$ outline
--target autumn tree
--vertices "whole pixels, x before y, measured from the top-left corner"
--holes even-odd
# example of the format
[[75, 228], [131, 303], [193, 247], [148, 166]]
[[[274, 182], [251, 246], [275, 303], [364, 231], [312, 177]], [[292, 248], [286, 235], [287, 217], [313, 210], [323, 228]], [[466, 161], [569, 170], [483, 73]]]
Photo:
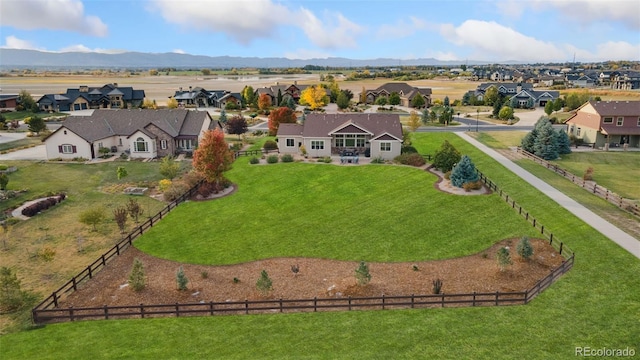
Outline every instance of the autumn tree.
[[364, 86], [363, 86], [360, 93], [359, 98], [360, 103], [365, 104], [366, 102], [366, 90]]
[[139, 222], [139, 217], [143, 214], [143, 210], [141, 206], [137, 201], [137, 200], [130, 198], [128, 204], [127, 202], [126, 208], [129, 214], [133, 220], [137, 223]]
[[224, 172], [230, 169], [233, 161], [233, 156], [227, 143], [224, 138], [224, 134], [220, 129], [216, 128], [215, 130], [210, 130], [206, 131], [198, 147], [193, 154], [193, 166], [197, 173], [201, 175], [207, 182], [215, 184], [216, 188], [219, 189], [222, 181], [224, 180]]
[[416, 111], [411, 111], [407, 125], [408, 125], [412, 132], [415, 132], [421, 125], [420, 117]]
[[178, 108], [178, 104], [177, 100], [173, 97], [170, 97], [168, 101], [167, 102], [167, 108], [170, 109], [174, 109]]
[[260, 95], [258, 101], [258, 108], [261, 110], [266, 110], [270, 108], [272, 104], [271, 102], [271, 98], [268, 94], [264, 93]]
[[167, 179], [173, 180], [178, 174], [181, 165], [170, 156], [163, 157], [159, 167], [159, 171], [161, 175], [162, 175]]
[[245, 86], [241, 93], [242, 99], [245, 105], [248, 106], [254, 106], [255, 100], [255, 96], [254, 89], [250, 86]]
[[25, 90], [21, 90], [18, 96], [18, 97], [17, 101], [19, 105], [21, 105], [23, 109], [27, 111], [34, 112], [34, 113], [39, 111], [38, 105], [29, 92]]
[[322, 108], [327, 104], [329, 99], [327, 95], [326, 90], [318, 86], [311, 86], [303, 90], [300, 96], [300, 104], [307, 106], [312, 110], [316, 110]]
[[124, 233], [125, 228], [128, 216], [127, 208], [125, 207], [118, 207], [113, 210], [114, 219], [119, 228], [121, 233]]
[[330, 101], [335, 103], [336, 101], [337, 103], [337, 99], [341, 92], [340, 88], [336, 81], [332, 80], [327, 86], [327, 87], [330, 91]]
[[276, 136], [280, 123], [296, 123], [297, 119], [294, 111], [287, 107], [281, 107], [270, 112], [268, 119], [269, 134], [272, 136]]
[[228, 133], [238, 135], [239, 141], [242, 135], [248, 131], [248, 125], [246, 119], [241, 115], [235, 115], [225, 123], [225, 127]]

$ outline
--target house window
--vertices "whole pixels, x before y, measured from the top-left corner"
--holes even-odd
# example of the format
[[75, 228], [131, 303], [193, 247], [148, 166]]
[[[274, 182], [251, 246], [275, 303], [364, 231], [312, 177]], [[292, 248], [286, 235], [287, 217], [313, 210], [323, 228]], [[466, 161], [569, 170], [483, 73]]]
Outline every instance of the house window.
[[104, 147], [102, 142], [99, 142], [98, 144], [98, 148], [101, 149]]
[[119, 138], [119, 146], [123, 146], [123, 143], [122, 138]]
[[356, 146], [359, 147], [364, 147], [365, 145], [365, 135], [357, 135], [356, 140]]
[[613, 118], [611, 117], [606, 117], [603, 119], [603, 123], [608, 124], [612, 124], [613, 122]]
[[59, 147], [59, 152], [63, 153], [64, 154], [69, 154], [76, 153], [76, 147], [70, 144], [64, 144], [60, 146]]
[[391, 143], [389, 142], [381, 142], [380, 145], [380, 151], [388, 152], [391, 151]]
[[324, 141], [320, 140], [315, 140], [311, 141], [311, 148], [314, 150], [323, 150], [324, 148]]
[[183, 150], [190, 150], [194, 148], [194, 145], [192, 140], [190, 139], [182, 139], [180, 140], [179, 141], [179, 148]]
[[576, 136], [580, 136], [581, 134], [581, 129], [579, 126], [577, 129]]
[[166, 148], [167, 150], [167, 140], [163, 139], [162, 141], [161, 139], [160, 145], [161, 149], [165, 150]]
[[148, 152], [148, 144], [142, 137], [138, 137], [134, 143], [134, 151], [137, 152]]
[[341, 135], [336, 135], [335, 142], [335, 146], [338, 147], [344, 147], [344, 137]]
[[289, 147], [294, 147], [295, 145], [294, 139], [292, 138], [287, 138], [286, 141], [286, 146]]
[[640, 128], [640, 116], [638, 119], [637, 126], [639, 126]]
[[617, 124], [615, 125], [619, 126], [623, 126], [623, 124], [624, 118], [620, 117], [617, 118]]

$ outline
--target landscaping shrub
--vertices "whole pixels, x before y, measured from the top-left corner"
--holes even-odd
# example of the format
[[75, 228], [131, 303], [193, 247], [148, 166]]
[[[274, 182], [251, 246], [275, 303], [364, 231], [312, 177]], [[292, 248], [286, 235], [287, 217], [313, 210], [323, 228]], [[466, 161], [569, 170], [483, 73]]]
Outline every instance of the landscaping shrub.
[[188, 279], [184, 272], [184, 270], [182, 266], [180, 266], [177, 271], [176, 275], [177, 287], [178, 290], [182, 291], [187, 289]]
[[452, 170], [454, 165], [460, 161], [461, 156], [458, 150], [445, 139], [440, 149], [435, 153], [433, 164], [436, 168], [443, 172], [446, 172]]
[[173, 182], [169, 179], [163, 179], [159, 181], [158, 185], [159, 189], [161, 192], [165, 192], [171, 186]]
[[355, 271], [355, 276], [359, 285], [366, 285], [371, 280], [371, 276], [367, 263], [363, 261], [361, 261], [358, 267]]
[[259, 164], [260, 160], [256, 157], [252, 157], [249, 162], [251, 164]]
[[467, 192], [468, 192], [472, 190], [477, 190], [481, 189], [483, 184], [482, 183], [481, 181], [477, 181], [473, 182], [468, 182], [463, 184], [462, 188]]
[[265, 270], [262, 270], [260, 277], [257, 281], [256, 284], [256, 288], [264, 295], [268, 294], [269, 291], [272, 290], [272, 281]]
[[512, 263], [509, 250], [507, 247], [502, 247], [498, 250], [497, 255], [497, 260], [500, 271], [504, 271], [508, 265], [511, 265]]
[[426, 164], [426, 162], [422, 156], [420, 154], [416, 153], [404, 153], [394, 158], [394, 162], [407, 165], [418, 167], [422, 166]]
[[375, 157], [377, 158], [373, 158], [371, 161], [372, 164], [384, 164], [385, 162], [385, 160], [381, 157]]
[[330, 156], [326, 156], [321, 159], [321, 161], [324, 163], [332, 163], [332, 158]]
[[527, 260], [533, 256], [534, 251], [532, 246], [527, 236], [523, 236], [518, 243], [516, 247], [517, 252], [520, 257]]
[[413, 153], [417, 153], [418, 152], [416, 148], [410, 145], [403, 145], [401, 149], [401, 154], [405, 154], [406, 153], [408, 154]]
[[286, 154], [281, 157], [281, 161], [285, 163], [293, 162], [293, 156], [290, 154]]
[[140, 291], [145, 288], [146, 284], [146, 278], [144, 270], [144, 264], [137, 257], [134, 261], [129, 277], [128, 281], [131, 287], [135, 291]]
[[22, 210], [22, 215], [29, 217], [35, 216], [37, 214], [55, 205], [66, 197], [64, 194], [59, 194], [59, 199], [54, 197], [49, 197], [30, 205], [26, 207]]
[[203, 182], [199, 187], [197, 191], [198, 195], [202, 196], [202, 197], [206, 198], [213, 193], [217, 192], [216, 184], [207, 182]]
[[183, 182], [184, 182], [189, 189], [192, 188], [197, 184], [205, 178], [202, 175], [197, 172], [192, 170], [193, 171], [190, 171], [182, 177]]
[[464, 155], [461, 159], [455, 166], [452, 170], [450, 177], [451, 183], [454, 186], [461, 188], [465, 183], [474, 182], [478, 181], [478, 174], [474, 164], [468, 156]]
[[6, 190], [6, 188], [9, 182], [9, 178], [7, 174], [3, 173], [0, 173], [0, 190]]
[[433, 294], [440, 294], [441, 292], [442, 287], [443, 283], [441, 279], [438, 278], [438, 279], [432, 281], [432, 286], [433, 284], [432, 290]]
[[175, 200], [178, 198], [187, 191], [189, 190], [189, 189], [186, 184], [185, 184], [181, 182], [174, 182], [163, 194], [164, 200], [170, 202]]
[[267, 163], [269, 164], [273, 164], [277, 163], [279, 159], [278, 160], [278, 155], [269, 155], [267, 158]]
[[277, 142], [276, 142], [272, 140], [266, 140], [263, 146], [264, 151], [265, 150], [277, 150], [278, 148]]
[[588, 167], [583, 176], [583, 180], [588, 181], [589, 181], [593, 180], [593, 176], [594, 170], [592, 167]]
[[446, 171], [448, 172], [445, 172], [443, 176], [444, 176], [445, 179], [450, 180], [451, 175], [451, 171]]
[[7, 267], [2, 267], [0, 270], [0, 313], [14, 312], [27, 307], [37, 299], [35, 295], [29, 292], [21, 290], [21, 285], [20, 281], [17, 277], [17, 274]]

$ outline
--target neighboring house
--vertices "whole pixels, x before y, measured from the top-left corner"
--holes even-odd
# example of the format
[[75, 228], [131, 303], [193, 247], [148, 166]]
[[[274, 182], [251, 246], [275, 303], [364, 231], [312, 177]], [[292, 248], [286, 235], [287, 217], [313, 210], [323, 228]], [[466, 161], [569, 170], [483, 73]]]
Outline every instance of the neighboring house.
[[[310, 85], [298, 85], [297, 81], [294, 81], [294, 83], [289, 85], [282, 85], [278, 82], [271, 86], [259, 88], [254, 91], [256, 98], [263, 94], [267, 94], [271, 99], [274, 106], [278, 106], [282, 104], [277, 104], [278, 92], [280, 92], [282, 99], [282, 103], [285, 104], [289, 98], [293, 99], [295, 103], [298, 103], [300, 98], [301, 93]], [[327, 88], [327, 95], [331, 94]]]
[[611, 88], [615, 89], [626, 90], [631, 90], [640, 89], [640, 72], [636, 71], [632, 71], [616, 71], [611, 74]]
[[143, 103], [145, 95], [144, 90], [135, 90], [131, 87], [121, 87], [116, 83], [113, 84], [107, 84], [101, 87], [95, 87], [81, 86], [77, 89], [73, 88], [68, 88], [65, 94], [46, 94], [37, 101], [39, 107], [41, 111], [64, 112], [91, 109], [115, 109], [134, 108], [138, 107]]
[[588, 88], [594, 87], [596, 83], [596, 80], [587, 75], [583, 75], [572, 81], [574, 82], [570, 83], [573, 87]]
[[99, 148], [107, 148], [114, 153], [128, 153], [131, 158], [153, 158], [193, 151], [205, 130], [218, 128], [223, 129], [218, 121], [213, 121], [207, 111], [192, 111], [181, 109], [166, 110], [136, 109], [134, 110], [95, 110], [91, 116], [71, 116], [64, 121], [61, 127], [44, 139], [48, 159], [60, 158], [69, 159], [80, 157], [90, 159], [100, 156]]
[[533, 108], [537, 106], [541, 107], [545, 106], [547, 102], [553, 101], [560, 96], [559, 91], [544, 90], [538, 91], [539, 90], [525, 89], [527, 90], [522, 90], [513, 96], [508, 99], [510, 105], [513, 100], [513, 98], [517, 99], [518, 107], [523, 108]]
[[407, 107], [411, 107], [412, 102], [414, 97], [421, 96], [424, 98], [425, 107], [429, 107], [431, 104], [431, 98], [432, 92], [431, 88], [421, 88], [415, 87], [403, 82], [389, 82], [391, 83], [386, 83], [374, 90], [366, 90], [366, 104], [374, 104], [379, 97], [388, 97], [393, 93], [397, 93], [400, 97], [401, 101], [399, 105]]
[[486, 92], [489, 88], [493, 87], [497, 88], [498, 92], [504, 96], [508, 96], [510, 97], [521, 92], [523, 90], [533, 90], [533, 84], [527, 83], [481, 83], [474, 91], [470, 91], [471, 95], [475, 96], [478, 101], [484, 101], [484, 96]]
[[241, 108], [242, 104], [242, 97], [240, 93], [235, 93], [227, 92], [219, 98], [216, 103], [217, 105], [216, 107], [222, 108], [222, 109], [226, 108], [228, 104], [234, 104], [235, 108]]
[[390, 160], [401, 154], [402, 141], [402, 127], [398, 114], [378, 114], [374, 113], [368, 114], [360, 113], [350, 114], [321, 114], [314, 113], [307, 115], [304, 124], [280, 124], [277, 135], [279, 153], [300, 154], [300, 146], [304, 145], [308, 154], [313, 157], [321, 157], [341, 154], [342, 150], [356, 151], [363, 156], [379, 157]]
[[14, 111], [17, 105], [18, 105], [18, 101], [19, 95], [0, 94], [0, 109], [10, 111]]
[[640, 101], [615, 101], [599, 102], [591, 101], [584, 104], [576, 110], [575, 114], [565, 121], [568, 127], [568, 134], [583, 140], [586, 143], [592, 144], [598, 148], [611, 146], [614, 147], [619, 146], [640, 147]]
[[[227, 95], [232, 93], [226, 90], [208, 90], [198, 87], [192, 88], [191, 85], [187, 91], [180, 87], [178, 91], [176, 91], [172, 97], [176, 100], [181, 107], [211, 107], [222, 108], [220, 100]], [[236, 94], [232, 96], [237, 99], [240, 94]]]

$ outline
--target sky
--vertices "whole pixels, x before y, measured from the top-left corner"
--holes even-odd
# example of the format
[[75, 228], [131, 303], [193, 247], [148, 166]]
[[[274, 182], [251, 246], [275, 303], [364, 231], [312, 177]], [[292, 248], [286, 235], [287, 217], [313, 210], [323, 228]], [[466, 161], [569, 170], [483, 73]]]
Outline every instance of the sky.
[[129, 51], [159, 53], [173, 52], [207, 56], [282, 57], [297, 59], [340, 57], [355, 59], [393, 58], [400, 59], [432, 58], [451, 61], [526, 62], [590, 62], [626, 60], [640, 61], [640, 0], [331, 0], [18, 0], [0, 0], [0, 47], [60, 52], [70, 51], [116, 53]]

